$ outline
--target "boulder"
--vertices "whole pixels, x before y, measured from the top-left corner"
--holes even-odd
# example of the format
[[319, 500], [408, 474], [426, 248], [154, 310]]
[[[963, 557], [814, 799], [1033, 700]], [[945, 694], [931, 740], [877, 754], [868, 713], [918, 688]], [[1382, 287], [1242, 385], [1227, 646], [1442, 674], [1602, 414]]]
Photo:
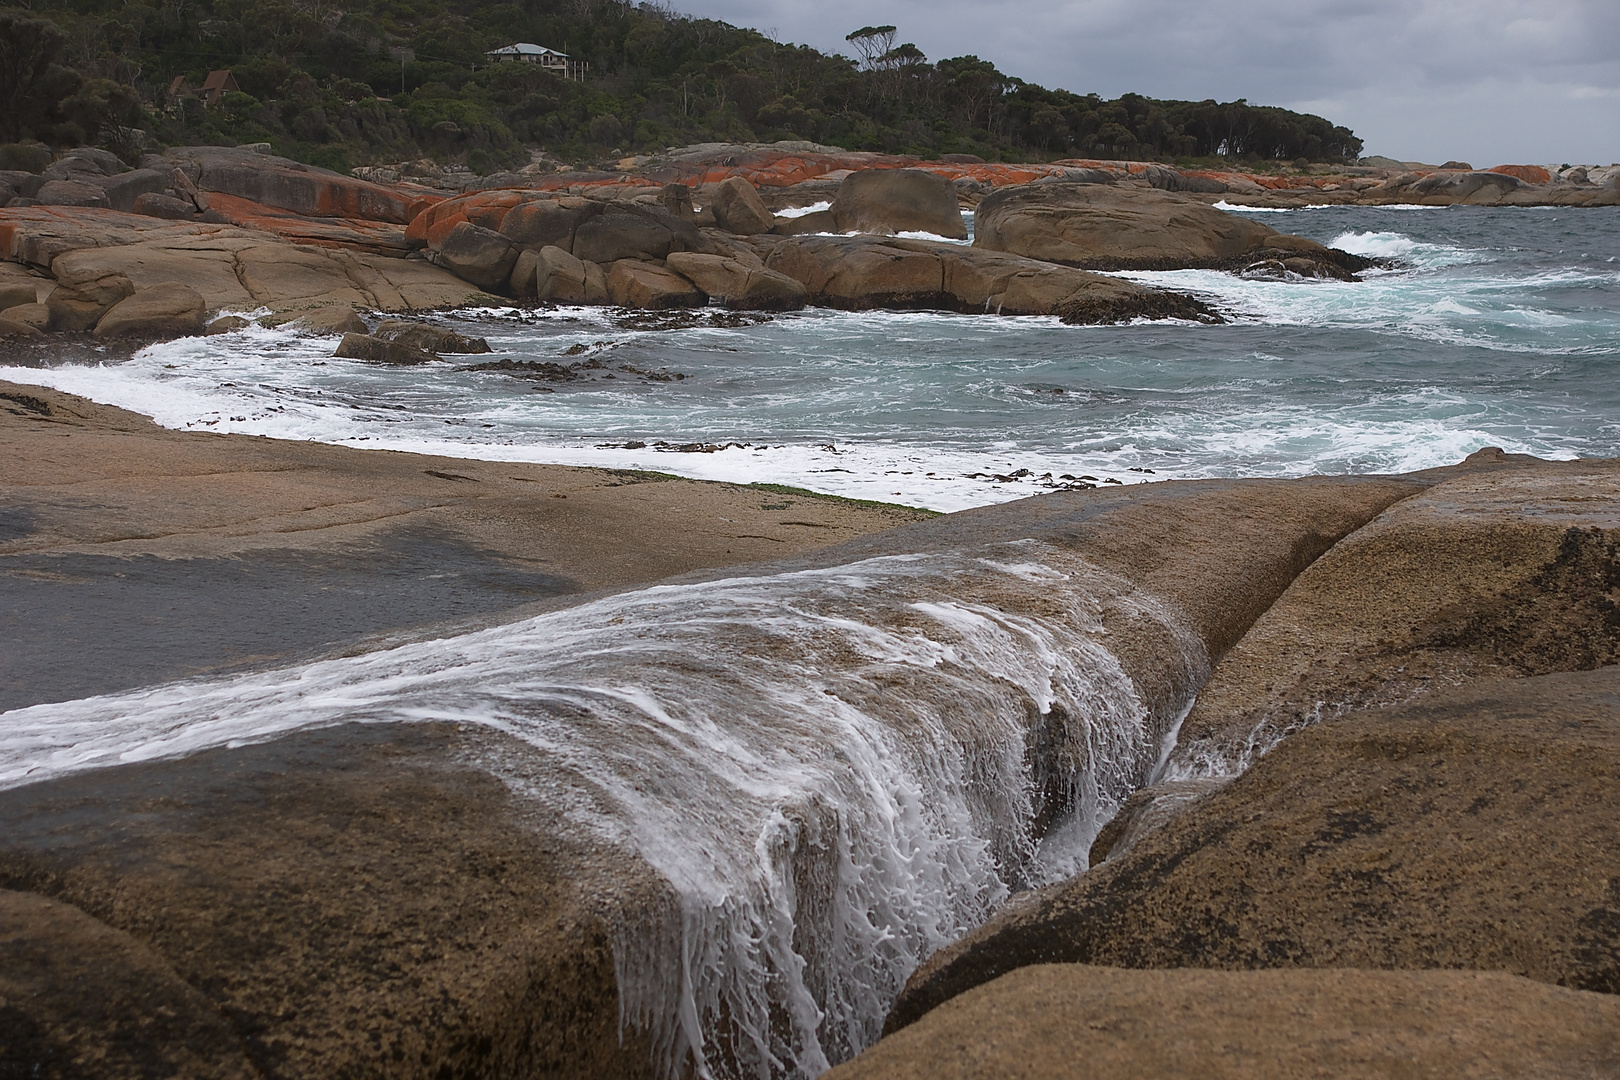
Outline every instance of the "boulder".
[[683, 183], [668, 183], [662, 187], [659, 198], [661, 203], [670, 214], [686, 220], [694, 219], [696, 213], [691, 188]]
[[0, 310], [36, 302], [38, 291], [34, 282], [29, 280], [17, 281], [0, 281]]
[[204, 329], [204, 336], [214, 336], [238, 331], [253, 325], [251, 321], [241, 316], [223, 316], [208, 323]]
[[508, 281], [508, 294], [519, 299], [531, 299], [535, 297], [536, 278], [539, 260], [538, 249], [532, 248], [523, 248], [518, 254]]
[[1012, 315], [1058, 314], [1073, 322], [1116, 322], [1138, 317], [1210, 318], [1209, 310], [1193, 299], [1078, 270], [1013, 255], [941, 242], [865, 236], [803, 236], [778, 243], [766, 261], [768, 268], [802, 283], [813, 303], [842, 309], [915, 308]]
[[672, 252], [666, 261], [668, 267], [684, 276], [710, 297], [719, 300], [731, 309], [764, 310], [796, 310], [805, 306], [807, 299], [806, 289], [800, 282], [781, 273], [724, 256], [691, 252]]
[[575, 232], [582, 222], [601, 214], [602, 204], [581, 198], [565, 198], [524, 202], [510, 209], [501, 220], [499, 231], [517, 244], [533, 248], [555, 246], [567, 251], [571, 251]]
[[440, 359], [433, 354], [411, 346], [397, 343], [367, 334], [351, 332], [344, 335], [332, 356], [400, 366], [411, 366], [435, 361]]
[[0, 315], [0, 339], [11, 340], [31, 340], [43, 337], [41, 331], [33, 326], [26, 323], [13, 320]]
[[0, 178], [0, 208], [7, 206], [17, 195], [16, 189], [6, 180]]
[[[1551, 183], [1553, 178], [1548, 169], [1539, 166], [1521, 165], [1499, 165], [1487, 171], [1492, 173], [1510, 176], [1528, 185], [1545, 185]], [[1584, 180], [1584, 172], [1581, 179]]]
[[305, 333], [323, 336], [355, 334], [366, 334], [371, 332], [364, 320], [349, 305], [334, 305], [316, 309], [293, 320], [286, 324], [289, 328]]
[[1353, 272], [1369, 265], [1367, 261], [1298, 237], [1288, 237], [1254, 221], [1216, 209], [1186, 196], [1151, 188], [1061, 182], [1003, 188], [983, 200], [976, 209], [974, 246], [1087, 269], [1159, 270], [1193, 268], [1241, 270], [1269, 252], [1287, 252], [1288, 257], [1308, 256]]
[[594, 217], [582, 223], [576, 231], [571, 253], [581, 260], [606, 264], [622, 260], [644, 261], [665, 258], [672, 249], [674, 238], [670, 230], [661, 223], [643, 215], [631, 212], [613, 212]]
[[1620, 998], [1556, 987], [1496, 972], [1323, 970], [1217, 971], [1191, 969], [1138, 971], [1074, 964], [1041, 964], [1021, 968], [954, 999], [823, 1076], [828, 1080], [981, 1080], [993, 1077], [1213, 1080], [1361, 1080], [1372, 1077], [1421, 1077], [1431, 1080], [1524, 1077], [1597, 1079], [1620, 1071]]
[[0, 318], [16, 323], [21, 323], [42, 331], [49, 329], [51, 321], [50, 310], [45, 304], [35, 303], [27, 303], [10, 307], [0, 310]]
[[888, 1031], [905, 1027], [945, 1001], [1021, 966], [1055, 962], [1142, 968], [1263, 968], [1460, 969], [1499, 971], [1574, 989], [1620, 994], [1620, 804], [1611, 796], [1620, 770], [1620, 666], [1593, 671], [1481, 682], [1397, 708], [1371, 708], [1314, 726], [1281, 742], [1241, 776], [1095, 870], [1025, 897], [932, 958], [911, 978], [890, 1015]]
[[507, 287], [519, 250], [516, 244], [498, 232], [464, 221], [457, 224], [447, 235], [438, 251], [440, 264], [468, 282], [488, 291], [498, 291]]
[[693, 307], [701, 307], [707, 303], [708, 297], [690, 281], [673, 270], [650, 263], [632, 259], [620, 259], [612, 264], [606, 275], [607, 293], [612, 303], [625, 307], [650, 310]]
[[173, 170], [139, 169], [106, 177], [95, 182], [107, 195], [111, 208], [124, 212], [131, 212], [140, 197], [162, 193], [171, 186]]
[[207, 308], [204, 298], [197, 290], [178, 282], [168, 282], [137, 292], [114, 305], [95, 325], [95, 336], [100, 339], [136, 337], [156, 339], [197, 334], [203, 329]]
[[1468, 163], [1456, 160], [1449, 160], [1439, 167], [1441, 171], [1456, 171], [1467, 172], [1473, 170], [1473, 166]]
[[1483, 450], [1433, 489], [1397, 505], [1342, 543], [1298, 578], [1215, 671], [1181, 730], [1171, 762], [1175, 774], [1202, 775], [1238, 772], [1288, 733], [1351, 710], [1413, 701], [1440, 688], [1483, 678], [1519, 677], [1620, 663], [1620, 627], [1613, 622], [1613, 591], [1600, 583], [1620, 581], [1620, 466], [1607, 461], [1544, 462]]
[[831, 208], [838, 230], [890, 234], [906, 231], [920, 231], [952, 239], [967, 239], [968, 233], [960, 212], [955, 188], [949, 180], [934, 173], [911, 169], [876, 169], [853, 172], [843, 179]]
[[198, 188], [205, 192], [219, 192], [292, 212], [305, 217], [353, 218], [407, 225], [421, 208], [418, 199], [386, 187], [286, 159], [241, 148], [186, 147], [170, 150], [167, 157], [183, 168]]
[[1464, 172], [1436, 172], [1419, 180], [1409, 189], [1418, 196], [1448, 202], [1491, 203], [1508, 193], [1520, 188], [1523, 184], [1517, 177], [1494, 172], [1468, 171]]
[[191, 201], [160, 193], [143, 193], [136, 198], [132, 204], [131, 209], [134, 213], [157, 218], [173, 220], [190, 220], [196, 215], [196, 207]]
[[534, 276], [531, 292], [537, 299], [562, 303], [582, 304], [601, 301], [592, 299], [588, 285], [587, 265], [560, 247], [547, 245], [535, 253]]
[[60, 274], [58, 280], [64, 282], [51, 292], [46, 301], [51, 318], [52, 329], [69, 332], [81, 332], [91, 330], [111, 308], [132, 295], [136, 290], [129, 278], [121, 273], [107, 273], [92, 278], [87, 275], [66, 280]]
[[60, 167], [68, 170], [98, 173], [102, 175], [111, 176], [125, 172], [127, 167], [117, 155], [100, 147], [82, 146], [66, 150], [52, 168]]
[[709, 204], [718, 227], [730, 232], [743, 235], [752, 235], [770, 231], [774, 222], [773, 216], [766, 207], [753, 185], [741, 177], [731, 177], [714, 186], [709, 197]]
[[33, 197], [36, 203], [43, 205], [111, 208], [111, 203], [106, 192], [98, 185], [74, 179], [53, 179], [43, 183]]
[[391, 318], [380, 323], [374, 332], [375, 337], [435, 354], [484, 354], [492, 351], [486, 339], [470, 337], [429, 323]]
[[792, 236], [797, 235], [840, 232], [836, 217], [830, 209], [790, 217], [777, 217], [770, 232], [777, 235]]

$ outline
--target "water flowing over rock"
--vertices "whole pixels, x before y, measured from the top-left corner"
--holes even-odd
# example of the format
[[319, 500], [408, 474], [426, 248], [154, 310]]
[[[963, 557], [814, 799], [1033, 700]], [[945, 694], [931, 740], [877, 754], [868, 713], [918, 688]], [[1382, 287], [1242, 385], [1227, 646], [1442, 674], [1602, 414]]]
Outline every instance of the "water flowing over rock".
[[[1196, 685], [1250, 623], [1319, 552], [1422, 482], [1347, 479], [1172, 484], [1051, 496], [905, 528], [788, 563], [643, 588], [471, 634], [293, 669], [13, 712], [0, 759], [0, 809], [13, 827], [0, 851], [0, 885], [70, 904], [155, 949], [189, 984], [207, 987], [255, 1060], [277, 1073], [342, 1070], [387, 1054], [434, 1071], [528, 1067], [563, 1075], [640, 1074], [686, 1066], [726, 1075], [812, 1074], [874, 1040], [891, 997], [917, 963], [985, 916], [1011, 890], [1063, 878], [1082, 867], [1096, 826], [1158, 767]], [[91, 828], [60, 831], [67, 807]]]
[[1608, 795], [1620, 770], [1620, 666], [1595, 671], [1483, 682], [1395, 709], [1368, 709], [1310, 728], [1285, 740], [1240, 777], [1091, 873], [1027, 896], [933, 959], [911, 979], [888, 1022], [897, 1031], [948, 999], [1022, 965], [1069, 962], [1139, 968], [1461, 968], [1505, 972], [1576, 989], [1620, 994], [1620, 855], [1612, 841], [1620, 816]]

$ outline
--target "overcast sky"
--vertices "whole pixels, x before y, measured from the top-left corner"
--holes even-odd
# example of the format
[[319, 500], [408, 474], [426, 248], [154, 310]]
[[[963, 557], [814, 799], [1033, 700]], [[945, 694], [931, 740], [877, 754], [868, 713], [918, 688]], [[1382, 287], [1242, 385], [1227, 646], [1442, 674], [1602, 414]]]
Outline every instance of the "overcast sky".
[[1620, 163], [1620, 0], [1246, 0], [1242, 4], [1189, 0], [763, 0], [676, 0], [678, 10], [775, 33], [778, 40], [849, 53], [843, 35], [868, 24], [893, 24], [933, 60], [970, 53], [992, 61], [1004, 72], [1044, 85], [1112, 97], [1128, 90], [1160, 98], [1247, 100], [1318, 113], [1353, 129], [1366, 143], [1365, 153], [1436, 163], [1458, 158], [1481, 168], [1504, 163]]

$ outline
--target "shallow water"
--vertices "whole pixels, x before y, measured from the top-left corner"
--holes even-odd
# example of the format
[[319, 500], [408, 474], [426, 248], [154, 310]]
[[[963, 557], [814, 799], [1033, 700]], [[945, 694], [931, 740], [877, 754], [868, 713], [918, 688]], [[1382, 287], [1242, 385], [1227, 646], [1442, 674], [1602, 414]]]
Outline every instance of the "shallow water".
[[[329, 358], [334, 341], [260, 329], [151, 347], [122, 365], [0, 370], [0, 377], [39, 382], [145, 412], [170, 427], [242, 432], [476, 457], [640, 467], [716, 479], [770, 482], [946, 510], [1026, 496], [1073, 477], [1115, 480], [1399, 471], [1450, 463], [1487, 444], [1553, 458], [1620, 454], [1620, 209], [1333, 208], [1254, 214], [1269, 225], [1402, 263], [1356, 283], [1254, 281], [1206, 271], [1128, 274], [1140, 281], [1197, 293], [1233, 317], [1226, 326], [1150, 323], [1113, 327], [1064, 327], [1054, 319], [813, 310], [747, 325], [638, 330], [665, 321], [596, 309], [496, 310], [454, 316], [456, 328], [487, 336], [498, 354], [400, 370]], [[571, 380], [535, 379], [457, 369], [498, 358], [584, 365]]]

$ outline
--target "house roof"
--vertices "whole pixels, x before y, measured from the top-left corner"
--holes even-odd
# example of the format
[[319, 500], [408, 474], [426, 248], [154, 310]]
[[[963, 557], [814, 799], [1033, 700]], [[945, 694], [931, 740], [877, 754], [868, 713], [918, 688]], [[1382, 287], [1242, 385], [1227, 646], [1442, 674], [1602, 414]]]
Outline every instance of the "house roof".
[[234, 88], [236, 84], [229, 70], [217, 70], [209, 73], [202, 87], [204, 91]]
[[518, 42], [514, 44], [486, 51], [485, 56], [514, 56], [547, 55], [566, 58], [568, 54], [531, 43]]

